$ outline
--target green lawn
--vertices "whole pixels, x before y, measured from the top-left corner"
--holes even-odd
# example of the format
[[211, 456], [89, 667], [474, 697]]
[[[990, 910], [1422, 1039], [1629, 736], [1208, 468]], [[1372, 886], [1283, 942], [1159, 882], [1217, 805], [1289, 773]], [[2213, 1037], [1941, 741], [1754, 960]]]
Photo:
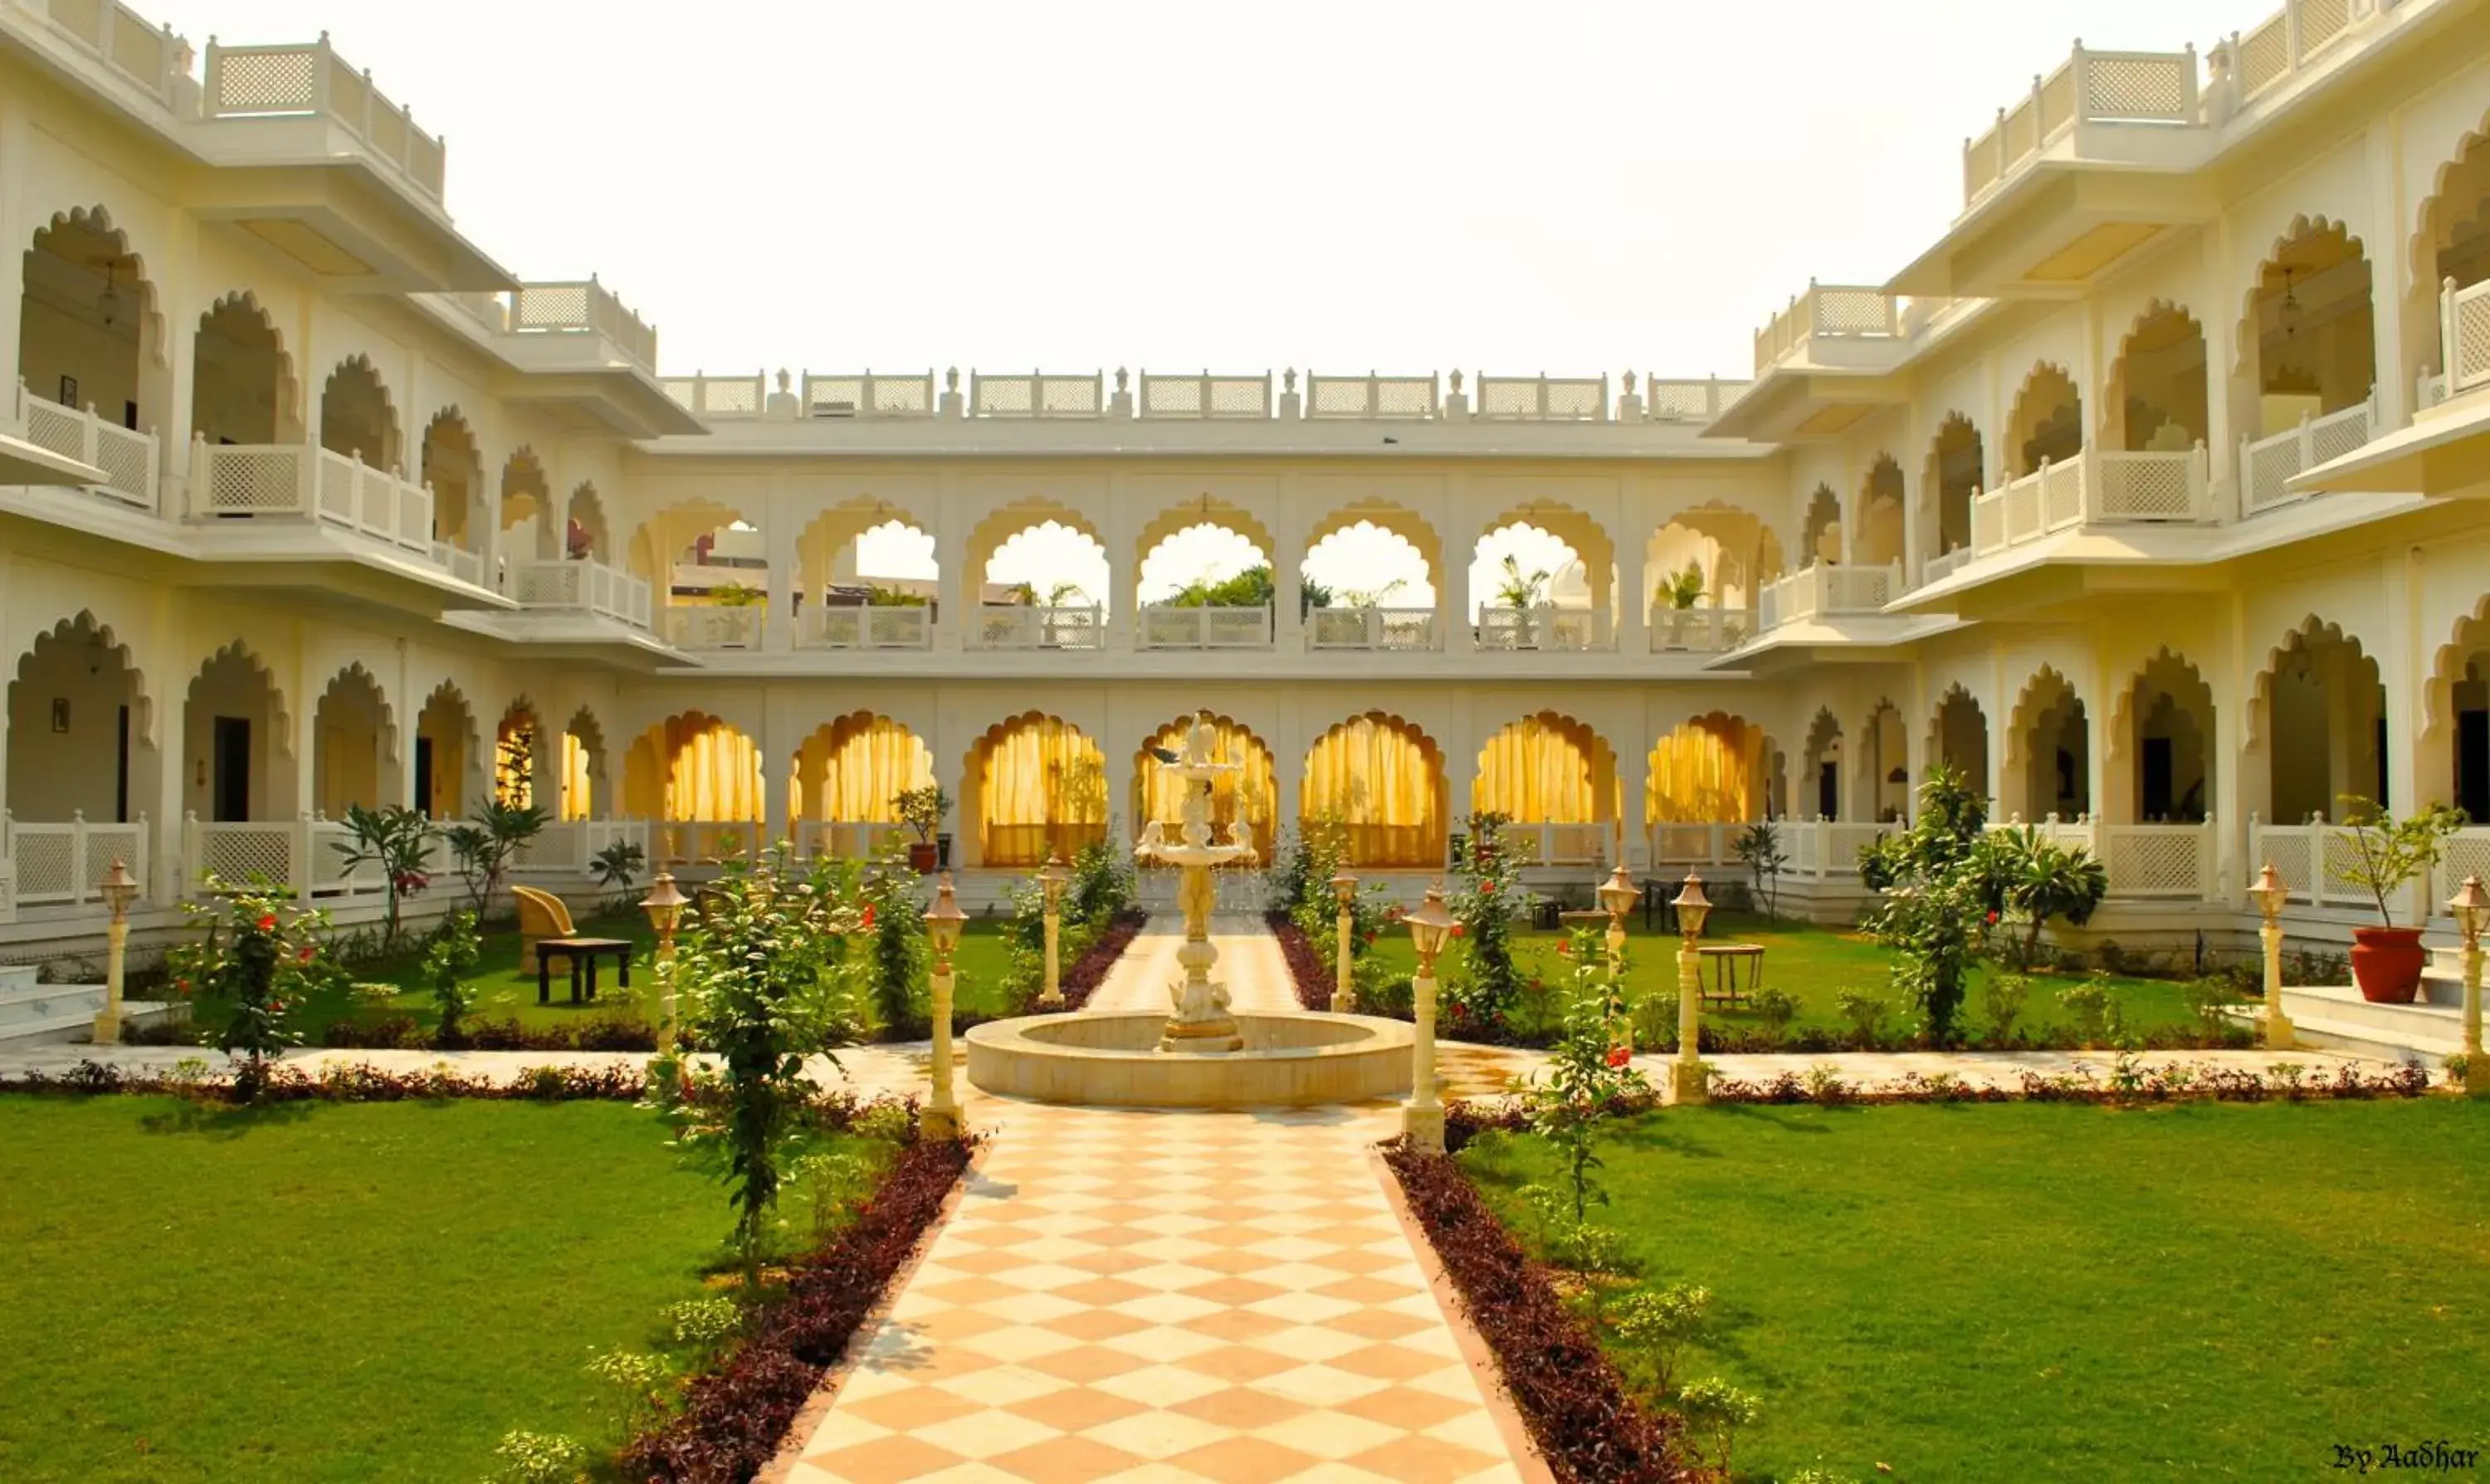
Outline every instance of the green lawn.
[[[1794, 996], [1803, 1006], [1794, 1026], [1846, 1029], [1848, 1023], [1835, 1008], [1837, 995], [1851, 988], [1880, 995], [1892, 1003], [1887, 1031], [1916, 1020], [1888, 980], [1891, 953], [1864, 934], [1785, 921], [1764, 928], [1759, 919], [1740, 914], [1718, 914], [1706, 930], [1704, 942], [1763, 945], [1763, 984]], [[2141, 1033], [2157, 1026], [2193, 1024], [2182, 983], [2117, 976], [2107, 981], [2120, 993], [2128, 1025]], [[1628, 997], [1637, 1002], [1646, 991], [1676, 989], [1676, 939], [1641, 931], [1638, 916], [1629, 915]], [[1571, 986], [1572, 961], [1556, 952], [1566, 934], [1518, 928], [1514, 934], [1516, 961], [1526, 975], [1538, 975], [1551, 993]], [[2072, 1024], [2055, 999], [2058, 990], [2082, 980], [2079, 975], [2038, 974], [2017, 1027], [2031, 1031]], [[1397, 977], [1414, 973], [1416, 956], [1405, 929], [1384, 931], [1372, 949]], [[1762, 1022], [1751, 1010], [1705, 1007], [1706, 1024], [1757, 1028]], [[1983, 967], [1964, 1007], [1975, 1034], [1985, 1025], [1979, 986], [1995, 970]], [[1553, 1005], [1533, 1004], [1523, 1010], [1522, 1028], [1531, 1031]], [[1457, 942], [1441, 966], [1457, 965], [1462, 948]], [[1704, 967], [1707, 986], [1715, 970]]]
[[671, 1149], [656, 1115], [625, 1104], [447, 1102], [200, 1110], [171, 1098], [0, 1096], [0, 1347], [10, 1383], [0, 1387], [0, 1476], [13, 1484], [473, 1480], [491, 1472], [494, 1444], [510, 1428], [568, 1434], [601, 1449], [618, 1438], [607, 1394], [581, 1367], [595, 1351], [658, 1348], [665, 1306], [700, 1295], [732, 1222], [721, 1185]]
[[[655, 942], [644, 915], [634, 912], [578, 920], [580, 935], [630, 939], [634, 944], [632, 984], [626, 991], [616, 983], [611, 958], [599, 962], [597, 1001], [575, 1005], [569, 1004], [566, 972], [557, 964], [549, 1004], [538, 1005], [536, 975], [519, 974], [520, 937], [513, 928], [485, 933], [478, 973], [469, 981], [478, 987], [478, 1002], [468, 1021], [515, 1019], [533, 1029], [629, 1017], [653, 1025], [659, 1015], [651, 965]], [[439, 1020], [416, 952], [358, 966], [351, 972], [358, 984], [397, 984], [401, 993], [385, 998], [362, 991], [324, 993], [307, 1000], [295, 1018], [306, 1044], [320, 1045], [328, 1025], [340, 1020], [368, 1024], [386, 1017], [411, 1016], [428, 1035]], [[1003, 1013], [1002, 980], [1009, 965], [1001, 918], [975, 918], [968, 924], [955, 958], [957, 1005], [961, 1014], [993, 1017]], [[201, 1004], [197, 1020], [211, 1032], [221, 1021], [218, 1005]]]
[[[2049, 1105], [1847, 1109], [1728, 1107], [1652, 1114], [1621, 1123], [1602, 1147], [1612, 1205], [1593, 1218], [1621, 1231], [1640, 1282], [1694, 1282], [1712, 1290], [1720, 1333], [1680, 1374], [1723, 1376], [1760, 1396], [1764, 1417], [1739, 1443], [1742, 1481], [1814, 1465], [1862, 1479], [2069, 1481], [2212, 1478], [2266, 1481], [2331, 1476], [2335, 1446], [2435, 1440], [2490, 1448], [2490, 1102], [2190, 1105], [2127, 1111]], [[1517, 1186], [1557, 1177], [1536, 1139], [1488, 1135], [1462, 1155], [1519, 1234], [1534, 1233]]]

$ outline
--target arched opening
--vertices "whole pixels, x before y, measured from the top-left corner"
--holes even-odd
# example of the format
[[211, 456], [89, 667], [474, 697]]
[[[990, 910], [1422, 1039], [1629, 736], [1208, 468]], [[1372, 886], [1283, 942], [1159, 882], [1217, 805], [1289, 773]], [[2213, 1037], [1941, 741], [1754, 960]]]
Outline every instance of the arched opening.
[[540, 760], [541, 726], [531, 703], [523, 699], [512, 703], [497, 723], [494, 748], [493, 786], [495, 800], [506, 806], [523, 808], [552, 800], [539, 799], [539, 780], [549, 782]]
[[1613, 749], [1587, 724], [1553, 712], [1542, 712], [1508, 724], [1490, 737], [1479, 754], [1472, 797], [1475, 811], [1506, 815], [1527, 858], [1552, 864], [1608, 859], [1608, 845], [1622, 816], [1622, 804]]
[[1908, 769], [1906, 729], [1899, 710], [1889, 701], [1880, 701], [1869, 714], [1859, 738], [1859, 765], [1862, 771], [1858, 797], [1870, 801], [1871, 817], [1877, 823], [1899, 822], [1907, 819], [1911, 793], [1911, 780]]
[[766, 806], [762, 752], [749, 736], [708, 713], [693, 709], [654, 724], [632, 742], [626, 752], [623, 789], [626, 814], [664, 822], [658, 858], [668, 860], [708, 861], [749, 852], [755, 845]]
[[2332, 820], [2346, 820], [2355, 799], [2385, 804], [2389, 801], [2389, 748], [2386, 695], [2378, 663], [2338, 626], [2310, 617], [2285, 640], [2259, 680], [2261, 734], [2269, 760], [2268, 822], [2280, 825], [2302, 824], [2321, 812]]
[[972, 638], [980, 648], [1096, 648], [1103, 644], [1105, 626], [1112, 614], [1112, 577], [1106, 542], [1084, 515], [1049, 501], [1024, 501], [993, 512], [970, 535], [963, 570], [964, 595], [977, 620]]
[[895, 802], [901, 794], [935, 783], [931, 751], [907, 726], [877, 713], [858, 711], [817, 728], [800, 742], [794, 759], [790, 816], [810, 825], [814, 851], [852, 859], [870, 858], [893, 840], [906, 838]]
[[429, 695], [418, 717], [413, 773], [414, 806], [434, 819], [464, 819], [468, 810], [468, 769], [476, 751], [476, 723], [469, 703], [455, 685], [445, 682]]
[[1988, 724], [1983, 709], [1969, 692], [1958, 684], [1949, 687], [1935, 713], [1930, 734], [1930, 755], [1962, 776], [1976, 799], [1991, 800], [1988, 758]]
[[[1261, 861], [1276, 858], [1276, 769], [1273, 751], [1252, 729], [1223, 714], [1206, 717], [1212, 729], [1211, 751], [1214, 760], [1242, 764], [1242, 771], [1214, 778], [1211, 799], [1211, 822], [1216, 841], [1242, 839], [1252, 844]], [[1186, 715], [1173, 719], [1150, 736], [1133, 756], [1132, 800], [1136, 837], [1148, 823], [1160, 824], [1169, 838], [1175, 838], [1189, 781], [1164, 767], [1157, 752], [1183, 752], [1201, 716]]]
[[2192, 662], [2165, 649], [2158, 652], [2136, 677], [2128, 703], [2133, 745], [2133, 803], [2138, 823], [2202, 823], [2209, 815], [2215, 783], [2213, 742], [2215, 718], [2212, 689]]
[[316, 706], [314, 719], [313, 792], [316, 809], [331, 819], [341, 817], [350, 806], [374, 808], [395, 800], [396, 792], [386, 766], [392, 752], [390, 709], [376, 680], [358, 663], [333, 676]]
[[393, 471], [403, 467], [396, 410], [389, 391], [368, 360], [359, 355], [340, 363], [326, 380], [321, 400], [320, 446], [328, 451], [358, 459], [371, 468]]
[[434, 416], [425, 430], [421, 444], [420, 480], [433, 490], [434, 538], [468, 552], [480, 552], [488, 523], [484, 503], [483, 463], [473, 432], [456, 408], [449, 408]]
[[1082, 848], [1106, 837], [1108, 826], [1108, 788], [1102, 752], [1081, 729], [1053, 715], [1030, 712], [988, 729], [967, 758], [968, 806], [976, 822], [981, 864], [990, 867], [1025, 867], [1042, 864], [1052, 853], [1068, 859]]
[[[9, 811], [18, 823], [66, 822], [79, 816], [91, 823], [127, 823], [147, 812], [155, 800], [158, 775], [142, 680], [126, 648], [89, 613], [83, 612], [38, 636], [19, 659], [8, 692], [7, 800]], [[67, 883], [68, 890], [81, 891], [93, 883]], [[18, 890], [28, 892], [21, 861]]]
[[1839, 724], [1828, 709], [1820, 709], [1810, 722], [1804, 756], [1807, 801], [1815, 819], [1833, 821], [1842, 820], [1844, 741]]
[[940, 573], [934, 538], [885, 500], [856, 500], [823, 511], [796, 536], [794, 601], [803, 643], [833, 648], [926, 647], [940, 603]]
[[2185, 308], [2157, 301], [2135, 324], [2123, 342], [2110, 375], [2105, 446], [2128, 451], [2186, 452], [2207, 440], [2209, 426], [2207, 348], [2202, 327]]
[[1500, 516], [1475, 543], [1469, 576], [1478, 647], [1492, 650], [1583, 650], [1601, 646], [1609, 632], [1615, 557], [1608, 538], [1588, 516], [1562, 506], [1542, 501]]
[[2024, 688], [2015, 708], [2010, 732], [2008, 782], [2014, 792], [2005, 802], [2011, 815], [2037, 822], [2049, 815], [2070, 820], [2091, 814], [2089, 724], [2084, 703], [2064, 677], [2044, 666]]
[[285, 742], [286, 722], [281, 696], [268, 669], [239, 641], [215, 654], [190, 682], [185, 707], [185, 810], [204, 821], [219, 823], [286, 819], [297, 811], [294, 774], [274, 765]]
[[1715, 712], [1686, 721], [1660, 738], [1648, 755], [1645, 807], [1646, 824], [1743, 824], [1777, 815], [1771, 742], [1762, 729], [1740, 716]]
[[1371, 712], [1331, 727], [1309, 748], [1300, 797], [1300, 828], [1335, 829], [1352, 867], [1372, 869], [1440, 868], [1447, 858], [1448, 788], [1440, 749], [1422, 730], [1399, 717]]
[[606, 746], [599, 721], [585, 706], [575, 713], [562, 736], [562, 769], [563, 784], [559, 816], [564, 822], [603, 818], [599, 810], [606, 805], [607, 774]]
[[1840, 504], [1839, 497], [1829, 484], [1818, 483], [1810, 498], [1805, 515], [1800, 551], [1805, 565], [1837, 566], [1841, 560]]
[[[671, 505], [651, 514], [631, 538], [630, 567], [662, 597], [664, 632], [680, 648], [705, 650], [757, 650], [763, 643], [771, 585], [767, 539], [761, 529], [736, 509], [711, 500], [694, 499]], [[574, 560], [595, 550], [596, 533], [589, 532], [585, 550], [575, 544], [581, 533], [582, 495], [594, 500], [594, 489], [584, 484], [571, 503]]]
[[2036, 474], [2044, 463], [2065, 463], [2081, 454], [2085, 443], [2080, 394], [2066, 367], [2043, 361], [2033, 368], [2019, 389], [2009, 419], [2007, 448], [2012, 478]]
[[1415, 611], [1434, 609], [1438, 600], [1434, 577], [1440, 559], [1440, 544], [1431, 528], [1407, 511], [1370, 505], [1353, 507], [1327, 519], [1309, 542], [1302, 565], [1303, 582], [1328, 594], [1330, 607]]
[[564, 556], [568, 560], [607, 559], [613, 547], [610, 530], [600, 497], [593, 482], [582, 481], [572, 492], [567, 505], [564, 538]]
[[163, 360], [155, 288], [124, 233], [112, 225], [109, 214], [100, 207], [54, 216], [33, 238], [24, 259], [17, 371], [32, 395], [81, 411], [91, 408], [102, 423], [130, 430], [150, 430], [161, 421], [161, 379], [154, 373]]
[[1985, 480], [1984, 449], [1978, 428], [1962, 413], [1949, 412], [1932, 441], [1925, 477], [1927, 489], [1933, 492], [1935, 519], [1932, 523], [1936, 543], [1933, 555], [1941, 556], [1969, 548], [1972, 541], [1972, 506]]
[[1904, 479], [1899, 465], [1890, 454], [1878, 453], [1863, 482], [1858, 506], [1859, 523], [1852, 539], [1853, 562], [1858, 566], [1884, 567], [1900, 561], [1904, 548]]
[[[1250, 536], [1218, 522], [1202, 522], [1170, 532], [1143, 549], [1138, 568], [1137, 604], [1144, 608], [1272, 609], [1277, 596], [1270, 554]], [[1305, 595], [1300, 604], [1311, 607], [1311, 595]]]
[[2257, 402], [2252, 422], [2259, 439], [2282, 434], [2308, 421], [2367, 402], [2376, 381], [2371, 275], [2360, 242], [2341, 225], [2322, 219], [2296, 219], [2290, 233], [2261, 268], [2250, 297], [2243, 344], [2253, 349]]
[[2418, 231], [2412, 241], [2412, 287], [2404, 317], [2408, 370], [2435, 366], [2437, 374], [2422, 387], [2423, 407], [2450, 393], [2453, 389], [2447, 377], [2454, 348], [2444, 343], [2443, 298], [2448, 284], [2462, 292], [2490, 278], [2490, 121], [2466, 135], [2455, 158], [2441, 167], [2433, 192], [2421, 208]]
[[193, 345], [192, 425], [194, 434], [212, 445], [288, 445], [302, 442], [294, 370], [273, 320], [247, 291], [220, 299], [201, 316]]
[[501, 479], [501, 525], [506, 538], [505, 549], [523, 560], [551, 559], [559, 554], [550, 545], [552, 510], [550, 488], [542, 465], [530, 448], [515, 450], [506, 462]]
[[1751, 626], [1748, 618], [1758, 605], [1760, 586], [1782, 575], [1779, 538], [1754, 513], [1708, 504], [1680, 512], [1646, 540], [1642, 600], [1651, 625], [1655, 649], [1715, 649], [1743, 638]]

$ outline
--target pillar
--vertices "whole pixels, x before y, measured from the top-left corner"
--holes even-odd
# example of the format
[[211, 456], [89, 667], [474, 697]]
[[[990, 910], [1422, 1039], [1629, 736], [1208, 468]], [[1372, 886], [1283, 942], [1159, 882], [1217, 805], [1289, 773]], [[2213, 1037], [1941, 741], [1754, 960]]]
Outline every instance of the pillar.
[[785, 654], [793, 651], [796, 621], [796, 608], [797, 547], [796, 525], [781, 480], [773, 480], [773, 487], [765, 503], [765, 546], [767, 564], [767, 604], [762, 647], [767, 653]]
[[2408, 359], [2405, 319], [2410, 264], [2406, 250], [2408, 224], [2403, 203], [2397, 116], [2392, 110], [2373, 121], [2364, 137], [2365, 172], [2370, 184], [2373, 229], [2362, 246], [2371, 276], [2375, 400], [2374, 435], [2397, 430], [2409, 422], [2418, 359]]
[[[1618, 651], [1622, 654], [1637, 655], [1649, 653], [1648, 539], [1638, 523], [1621, 522], [1625, 528], [1617, 547], [1614, 589], [1611, 598]], [[1719, 574], [1717, 566], [1707, 584], [1714, 608], [1719, 608]]]

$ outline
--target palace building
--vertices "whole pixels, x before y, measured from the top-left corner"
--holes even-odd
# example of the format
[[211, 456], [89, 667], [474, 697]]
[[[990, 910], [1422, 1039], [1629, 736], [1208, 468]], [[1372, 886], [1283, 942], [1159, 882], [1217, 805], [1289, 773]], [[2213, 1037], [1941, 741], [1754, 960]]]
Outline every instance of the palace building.
[[[1247, 771], [1219, 803], [1266, 852], [1302, 820], [1338, 820], [1362, 869], [1422, 884], [1473, 810], [1506, 813], [1545, 877], [1740, 875], [1732, 842], [1750, 821], [1782, 820], [1785, 898], [1831, 919], [1857, 907], [1856, 856], [1940, 762], [1968, 771], [1995, 810], [2090, 845], [2112, 886], [2093, 934], [2161, 945], [2253, 928], [2244, 887], [2267, 859], [2292, 884], [2294, 931], [2339, 936], [2365, 905], [2333, 878], [2346, 798], [2490, 809], [2490, 8], [2478, 0], [2298, 0], [2204, 52], [2071, 50], [2026, 86], [2001, 76], [1994, 124], [1962, 148], [1960, 215], [1884, 284], [1807, 284], [1756, 333], [1750, 380], [1674, 378], [1665, 358], [1607, 375], [952, 369], [669, 375], [654, 332], [601, 282], [517, 282], [444, 209], [445, 148], [329, 44], [195, 46], [111, 0], [0, 0], [0, 229], [18, 281], [1, 288], [0, 642], [12, 655], [0, 835], [0, 960], [89, 952], [104, 918], [96, 885], [118, 857], [143, 879], [138, 930], [161, 936], [207, 874], [266, 876], [355, 917], [386, 888], [333, 849], [348, 805], [410, 804], [454, 819], [501, 789], [553, 812], [521, 869], [571, 884], [616, 840], [686, 867], [768, 840], [858, 856], [898, 832], [893, 795], [931, 781], [955, 800], [943, 832], [970, 901], [989, 901], [1049, 854], [1175, 815], [1153, 754], [1202, 710]], [[1208, 529], [1268, 572], [1173, 599], [1152, 558]], [[2490, 862], [2489, 827], [2461, 834], [2425, 899]], [[1519, 532], [1558, 560], [1488, 577]]]

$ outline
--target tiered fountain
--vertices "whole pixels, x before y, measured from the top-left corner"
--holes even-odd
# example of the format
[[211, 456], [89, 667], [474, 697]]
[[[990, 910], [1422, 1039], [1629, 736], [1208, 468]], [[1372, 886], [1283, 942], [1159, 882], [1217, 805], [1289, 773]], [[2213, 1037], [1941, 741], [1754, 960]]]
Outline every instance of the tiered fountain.
[[967, 1033], [969, 1081], [988, 1092], [1071, 1103], [1135, 1106], [1230, 1107], [1343, 1102], [1404, 1093], [1410, 1088], [1413, 1029], [1404, 1022], [1352, 1015], [1304, 1012], [1235, 1013], [1226, 985], [1210, 977], [1219, 956], [1210, 939], [1214, 867], [1251, 861], [1256, 854], [1239, 822], [1218, 842], [1210, 818], [1217, 780], [1241, 772], [1242, 764], [1214, 757], [1217, 733], [1205, 716], [1191, 729], [1182, 751], [1160, 762], [1186, 782], [1185, 796], [1173, 841], [1159, 821], [1146, 826], [1135, 848], [1136, 858], [1177, 866], [1184, 937], [1175, 953], [1182, 974], [1169, 985], [1171, 1012], [1093, 1011], [1023, 1017], [979, 1025]]

